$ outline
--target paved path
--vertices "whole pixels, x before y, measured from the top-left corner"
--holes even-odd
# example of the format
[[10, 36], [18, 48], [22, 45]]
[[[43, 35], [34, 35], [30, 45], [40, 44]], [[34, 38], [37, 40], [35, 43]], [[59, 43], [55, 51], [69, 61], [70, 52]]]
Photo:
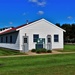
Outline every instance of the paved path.
[[28, 56], [32, 56], [43, 55], [47, 55], [60, 54], [71, 54], [75, 53], [75, 52], [62, 52], [54, 51], [51, 53], [44, 53], [38, 54], [34, 53], [30, 52], [32, 53], [27, 53], [27, 55], [16, 55], [4, 56], [0, 56], [0, 58], [4, 58], [13, 57], [19, 57]]

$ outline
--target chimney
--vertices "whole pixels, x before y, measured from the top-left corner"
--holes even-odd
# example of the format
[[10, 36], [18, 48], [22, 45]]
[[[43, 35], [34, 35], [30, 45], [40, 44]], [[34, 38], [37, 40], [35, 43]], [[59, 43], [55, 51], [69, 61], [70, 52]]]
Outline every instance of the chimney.
[[26, 20], [26, 24], [28, 24], [28, 20]]

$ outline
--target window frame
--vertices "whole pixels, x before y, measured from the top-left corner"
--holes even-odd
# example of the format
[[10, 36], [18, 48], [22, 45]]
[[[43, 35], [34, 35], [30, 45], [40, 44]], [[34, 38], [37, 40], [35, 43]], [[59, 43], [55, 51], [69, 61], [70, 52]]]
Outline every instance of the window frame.
[[59, 42], [59, 35], [58, 34], [54, 34], [54, 42]]
[[[39, 34], [33, 34], [33, 42], [38, 42], [35, 40], [39, 39]], [[37, 36], [37, 37], [36, 38], [36, 36]]]
[[28, 43], [28, 42], [27, 38], [24, 38], [24, 43]]
[[51, 41], [51, 35], [47, 35], [47, 43], [51, 43], [52, 39]]

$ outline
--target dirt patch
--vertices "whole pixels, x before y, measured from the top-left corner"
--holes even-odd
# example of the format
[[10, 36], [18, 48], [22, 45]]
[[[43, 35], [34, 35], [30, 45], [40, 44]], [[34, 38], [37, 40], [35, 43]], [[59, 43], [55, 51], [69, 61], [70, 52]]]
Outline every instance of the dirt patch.
[[[4, 58], [13, 57], [21, 57], [26, 56], [30, 56], [43, 55], [47, 55], [60, 54], [70, 54], [75, 53], [75, 52], [61, 52], [53, 50], [52, 53], [40, 53], [40, 54], [29, 51], [29, 52], [25, 54], [27, 55], [18, 55], [6, 56], [0, 56], [0, 58]], [[0, 64], [0, 67], [4, 65], [2, 64]]]
[[52, 53], [39, 53], [41, 54], [38, 53], [29, 51], [27, 54], [28, 55], [42, 55], [53, 54], [58, 54], [63, 53], [58, 51], [53, 50]]

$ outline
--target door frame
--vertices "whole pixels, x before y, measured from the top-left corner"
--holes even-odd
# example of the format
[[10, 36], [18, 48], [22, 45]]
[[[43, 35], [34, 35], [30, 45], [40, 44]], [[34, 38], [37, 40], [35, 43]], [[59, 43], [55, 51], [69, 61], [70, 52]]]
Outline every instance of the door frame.
[[[27, 36], [23, 36], [23, 50], [22, 48], [23, 52], [28, 52], [29, 50], [29, 37]], [[25, 43], [25, 38], [27, 39], [26, 42], [28, 43]]]
[[[52, 50], [52, 36], [51, 35], [47, 35], [47, 50]], [[48, 38], [49, 38], [49, 39], [48, 40]]]

